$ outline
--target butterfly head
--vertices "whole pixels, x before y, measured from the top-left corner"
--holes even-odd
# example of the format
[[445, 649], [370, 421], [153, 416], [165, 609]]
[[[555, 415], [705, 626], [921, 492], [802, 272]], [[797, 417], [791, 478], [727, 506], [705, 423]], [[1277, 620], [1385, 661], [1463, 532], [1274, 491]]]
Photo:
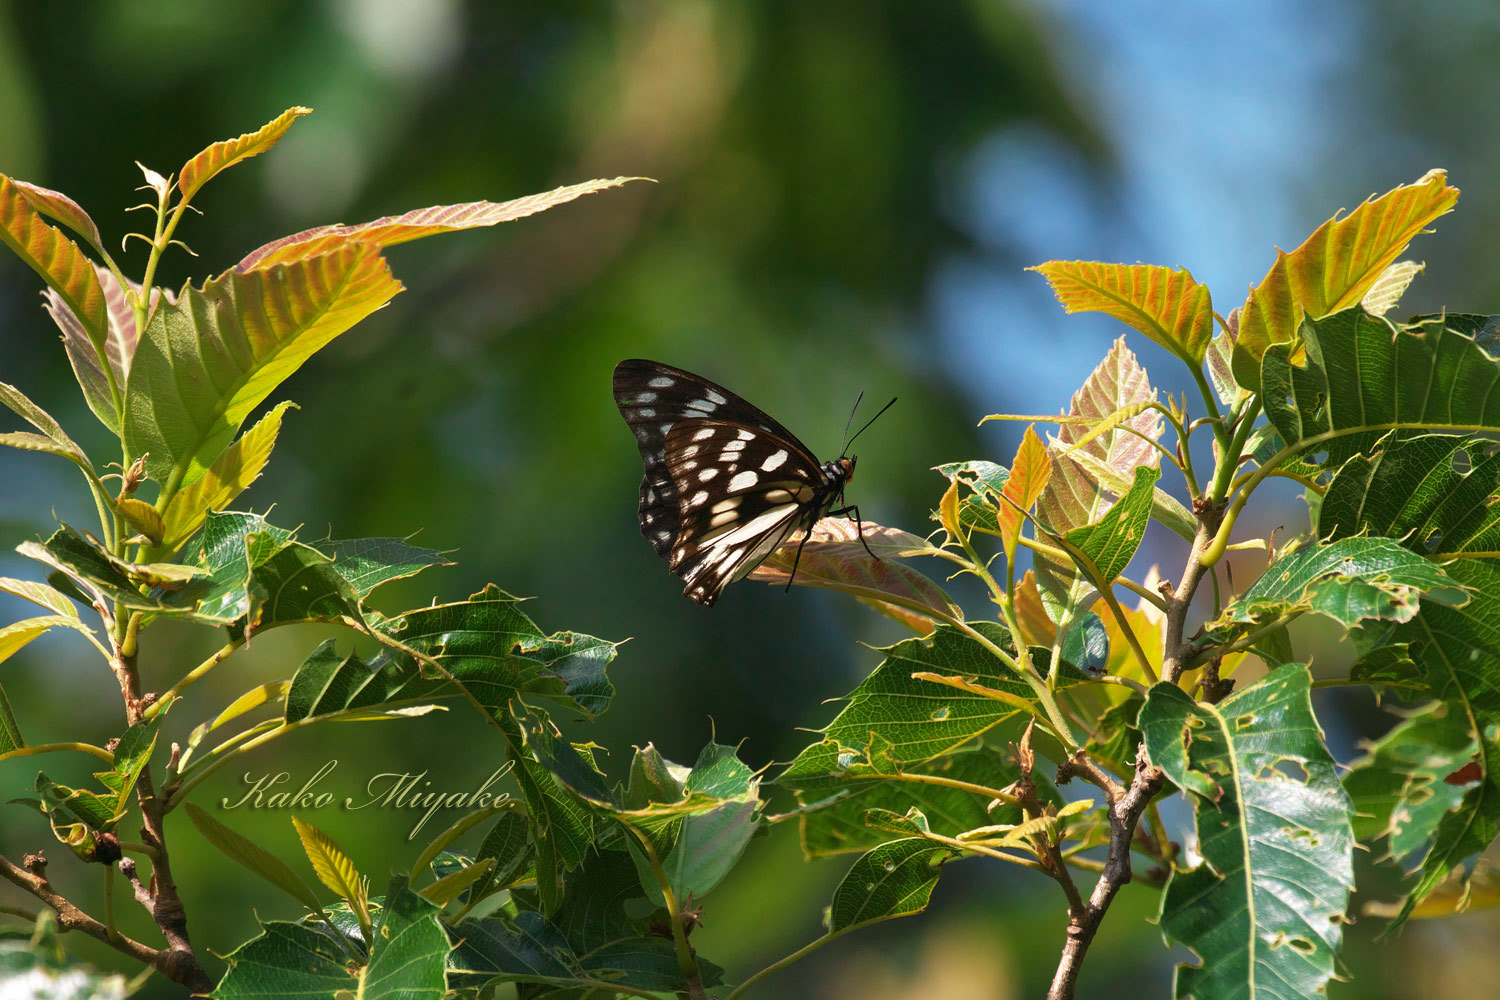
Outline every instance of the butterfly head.
[[857, 456], [848, 456], [823, 463], [822, 470], [829, 480], [842, 486], [852, 481], [857, 460]]

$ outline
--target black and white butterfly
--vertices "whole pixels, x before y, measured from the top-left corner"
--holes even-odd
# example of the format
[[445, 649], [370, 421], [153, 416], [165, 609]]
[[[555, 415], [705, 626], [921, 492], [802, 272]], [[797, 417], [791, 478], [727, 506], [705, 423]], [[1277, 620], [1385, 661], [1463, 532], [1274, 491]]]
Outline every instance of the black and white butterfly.
[[636, 438], [646, 468], [639, 495], [639, 523], [642, 533], [674, 573], [686, 581], [685, 596], [711, 607], [727, 585], [751, 572], [798, 528], [809, 528], [823, 515], [859, 514], [857, 506], [837, 508], [854, 473], [856, 457], [844, 457], [822, 463], [792, 433], [763, 411], [707, 378], [654, 361], [633, 359], [620, 362], [613, 374], [613, 393], [617, 406]]

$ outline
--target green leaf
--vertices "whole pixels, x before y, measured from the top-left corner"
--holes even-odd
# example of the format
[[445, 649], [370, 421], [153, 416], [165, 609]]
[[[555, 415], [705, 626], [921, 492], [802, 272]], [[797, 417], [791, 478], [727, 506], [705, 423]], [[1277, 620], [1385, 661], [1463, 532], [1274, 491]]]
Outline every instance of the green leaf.
[[261, 923], [261, 934], [242, 945], [224, 958], [228, 969], [210, 996], [218, 1000], [285, 1000], [289, 997], [334, 997], [351, 993], [359, 984], [346, 968], [349, 952], [328, 931], [292, 922], [270, 921]]
[[448, 696], [453, 693], [451, 684], [445, 679], [424, 677], [415, 662], [392, 651], [383, 651], [368, 662], [352, 652], [343, 656], [338, 653], [335, 640], [328, 639], [313, 650], [298, 668], [286, 693], [284, 723], [291, 724], [315, 718], [334, 718], [340, 715], [356, 714], [396, 703], [406, 703]]
[[382, 248], [433, 235], [491, 226], [536, 214], [586, 195], [645, 178], [618, 177], [607, 180], [592, 180], [501, 203], [477, 202], [417, 209], [400, 216], [391, 216], [356, 225], [324, 225], [278, 239], [255, 250], [236, 265], [236, 270], [264, 269], [279, 263], [333, 251], [354, 244], [366, 244]]
[[439, 907], [445, 907], [458, 898], [475, 883], [486, 877], [494, 866], [493, 860], [485, 860], [476, 862], [444, 876], [418, 892], [420, 896]]
[[53, 417], [13, 386], [0, 382], [0, 402], [24, 419], [39, 431], [40, 435], [21, 432], [0, 434], [0, 445], [7, 445], [27, 450], [40, 451], [58, 455], [74, 462], [92, 479], [93, 468], [85, 453], [66, 433]]
[[124, 813], [117, 805], [118, 795], [104, 796], [92, 790], [74, 788], [51, 781], [44, 773], [38, 773], [35, 788], [40, 798], [37, 808], [47, 817], [57, 839], [66, 845], [82, 860], [89, 862], [97, 860], [98, 834], [112, 832]]
[[311, 910], [318, 911], [321, 907], [316, 895], [298, 875], [276, 856], [223, 824], [194, 803], [186, 802], [184, 808], [193, 824], [204, 838], [232, 859], [262, 878], [286, 892]]
[[521, 875], [534, 862], [535, 846], [531, 839], [526, 817], [515, 810], [501, 815], [495, 825], [485, 837], [475, 857], [476, 861], [492, 859], [496, 862], [474, 889], [474, 896], [483, 897], [495, 888], [506, 886]]
[[1239, 384], [1260, 393], [1268, 405], [1278, 393], [1264, 382], [1263, 357], [1276, 347], [1284, 348], [1293, 341], [1303, 318], [1316, 318], [1359, 306], [1362, 298], [1426, 225], [1452, 209], [1460, 191], [1448, 185], [1444, 170], [1432, 170], [1411, 185], [1404, 185], [1364, 203], [1343, 219], [1329, 219], [1290, 254], [1278, 251], [1275, 261], [1263, 280], [1251, 290], [1239, 321], [1234, 354], [1234, 373]]
[[177, 302], [158, 304], [136, 350], [125, 394], [124, 435], [129, 454], [147, 456], [147, 472], [170, 494], [202, 477], [237, 433], [247, 415], [311, 355], [384, 304], [401, 289], [375, 247], [355, 246], [250, 273], [230, 272], [206, 282], [200, 290], [188, 285]]
[[174, 494], [163, 516], [165, 525], [163, 542], [156, 548], [163, 553], [173, 552], [201, 527], [208, 512], [221, 510], [257, 479], [270, 457], [285, 411], [296, 404], [287, 401], [276, 405], [220, 455], [201, 478]]
[[394, 876], [386, 896], [379, 924], [375, 929], [369, 963], [361, 973], [358, 995], [363, 1000], [419, 1000], [428, 996], [437, 1000], [445, 995], [447, 987], [445, 971], [449, 949], [447, 936], [438, 918], [441, 910], [409, 889], [404, 876]]
[[77, 606], [68, 597], [54, 588], [38, 582], [5, 577], [0, 577], [0, 592], [26, 599], [59, 615], [78, 618]]
[[1447, 705], [1433, 702], [1402, 720], [1377, 742], [1367, 745], [1368, 752], [1344, 777], [1343, 784], [1355, 807], [1354, 832], [1363, 843], [1386, 839], [1390, 857], [1402, 863], [1429, 844], [1440, 821], [1457, 808], [1473, 783], [1450, 779], [1474, 758], [1479, 745], [1463, 718]]
[[[192, 609], [177, 608], [166, 603], [167, 598], [200, 572], [196, 567], [177, 564], [133, 564], [115, 557], [96, 540], [65, 525], [44, 542], [23, 542], [15, 551], [57, 569], [81, 588], [83, 593], [99, 593], [107, 600], [127, 608], [164, 614], [188, 614]], [[148, 588], [145, 594], [140, 589], [144, 584]]]
[[[1019, 807], [1001, 804], [989, 809], [993, 798], [971, 788], [1001, 790], [1020, 777], [1015, 763], [990, 746], [951, 755], [921, 764], [898, 768], [883, 751], [875, 751], [869, 760], [853, 761], [840, 772], [837, 764], [838, 744], [828, 741], [804, 752], [803, 773], [812, 776], [805, 783], [784, 774], [776, 783], [793, 789], [804, 808], [798, 818], [804, 854], [813, 857], [867, 850], [892, 839], [889, 833], [871, 826], [867, 816], [878, 809], [901, 815], [914, 808], [927, 817], [930, 831], [951, 837], [988, 824], [1019, 823], [1021, 818]], [[815, 749], [828, 755], [821, 765], [825, 772], [820, 776], [813, 767]], [[1043, 798], [1056, 794], [1041, 780]]]
[[[823, 731], [824, 739], [803, 751], [776, 780], [780, 784], [809, 789], [818, 778], [836, 779], [842, 770], [880, 754], [899, 764], [913, 764], [945, 755], [1029, 707], [1034, 697], [1031, 687], [968, 634], [952, 626], [940, 625], [931, 636], [906, 640], [884, 649], [885, 659], [849, 696], [844, 708]], [[1007, 631], [995, 622], [974, 622], [972, 628], [1002, 649], [1010, 645]], [[956, 679], [962, 688], [913, 677], [914, 672]], [[1075, 675], [1061, 678], [1063, 687], [1081, 680]]]
[[1211, 627], [1225, 630], [1236, 624], [1251, 624], [1267, 621], [1290, 611], [1309, 611], [1324, 615], [1351, 629], [1367, 619], [1411, 620], [1418, 611], [1420, 600], [1461, 606], [1469, 597], [1439, 564], [1409, 550], [1390, 537], [1348, 536], [1328, 544], [1312, 543], [1279, 555], [1254, 584], [1229, 605]]
[[[1338, 468], [1359, 452], [1368, 453], [1388, 431], [1455, 430], [1473, 431], [1500, 428], [1500, 365], [1470, 337], [1446, 326], [1440, 319], [1398, 328], [1355, 307], [1323, 318], [1303, 321], [1300, 344], [1278, 343], [1267, 349], [1262, 364], [1263, 402], [1268, 418], [1286, 444], [1301, 453], [1316, 448], [1316, 452], [1301, 457], [1318, 468]], [[1294, 352], [1305, 351], [1305, 359], [1293, 365]]]
[[1000, 536], [1001, 532], [998, 521], [998, 505], [1004, 502], [1000, 498], [1009, 479], [1009, 470], [998, 464], [983, 459], [937, 465], [933, 469], [964, 489], [959, 508], [959, 523], [966, 528]]
[[1177, 967], [1177, 997], [1251, 997], [1263, 990], [1286, 997], [1318, 996], [1337, 973], [1349, 892], [1353, 887], [1351, 808], [1311, 710], [1311, 675], [1303, 665], [1287, 665], [1215, 706], [1196, 703], [1174, 684], [1160, 683], [1151, 688], [1138, 720], [1150, 758], [1193, 803], [1202, 863], [1193, 869], [1174, 870], [1163, 897], [1160, 923], [1167, 936], [1188, 945], [1205, 964]]
[[1098, 522], [1072, 529], [1062, 538], [1070, 554], [1084, 556], [1100, 586], [1110, 584], [1125, 570], [1140, 544], [1151, 514], [1154, 485], [1161, 475], [1157, 469], [1140, 467], [1135, 470], [1133, 486]]
[[913, 914], [925, 909], [938, 880], [942, 866], [955, 852], [920, 837], [910, 837], [880, 845], [858, 859], [836, 889], [828, 914], [829, 934], [839, 934], [876, 922]]
[[4, 759], [8, 755], [27, 746], [16, 721], [10, 704], [2, 686], [0, 686], [0, 759]]
[[217, 142], [198, 153], [181, 168], [177, 184], [181, 202], [186, 203], [211, 179], [220, 172], [242, 161], [267, 151], [281, 139], [299, 117], [310, 114], [312, 109], [295, 105], [253, 133], [243, 134], [236, 139]]
[[[510, 809], [510, 805], [505, 802], [499, 805], [467, 813], [454, 822], [427, 845], [412, 866], [413, 874], [419, 873], [429, 865], [456, 840], [473, 827], [495, 815], [496, 809]], [[485, 860], [484, 856], [475, 860]]]
[[1213, 311], [1208, 287], [1198, 284], [1186, 269], [1175, 270], [1164, 266], [1110, 264], [1088, 261], [1052, 261], [1028, 268], [1046, 277], [1065, 312], [1100, 311], [1135, 329], [1194, 368], [1202, 363], [1212, 332]]

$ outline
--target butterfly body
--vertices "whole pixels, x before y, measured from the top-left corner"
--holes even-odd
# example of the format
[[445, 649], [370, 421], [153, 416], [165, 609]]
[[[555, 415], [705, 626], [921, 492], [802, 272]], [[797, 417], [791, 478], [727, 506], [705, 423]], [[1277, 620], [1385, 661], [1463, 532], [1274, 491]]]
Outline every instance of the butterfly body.
[[853, 478], [856, 459], [848, 456], [821, 463], [793, 434], [767, 414], [730, 391], [698, 375], [654, 361], [633, 359], [620, 362], [613, 375], [614, 400], [635, 436], [645, 466], [638, 506], [640, 530], [672, 572], [685, 580], [685, 596], [710, 607], [728, 584], [745, 576], [799, 528], [807, 528], [840, 505], [846, 484]]

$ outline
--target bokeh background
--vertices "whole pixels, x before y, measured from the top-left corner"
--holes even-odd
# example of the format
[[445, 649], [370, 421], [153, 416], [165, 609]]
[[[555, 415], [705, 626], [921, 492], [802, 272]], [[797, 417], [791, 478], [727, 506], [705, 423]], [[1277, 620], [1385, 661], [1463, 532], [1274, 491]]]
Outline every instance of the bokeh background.
[[[317, 536], [407, 535], [455, 553], [456, 565], [389, 588], [377, 603], [387, 611], [466, 595], [490, 581], [525, 595], [539, 625], [631, 639], [612, 670], [620, 696], [600, 724], [573, 733], [605, 744], [617, 773], [637, 744], [689, 761], [714, 731], [756, 766], [790, 758], [878, 657], [899, 630], [837, 594], [739, 584], [710, 612], [686, 601], [634, 526], [638, 455], [609, 398], [609, 371], [624, 356], [657, 357], [728, 383], [831, 456], [856, 392], [902, 399], [862, 440], [853, 498], [869, 518], [925, 534], [943, 482], [929, 467], [974, 456], [1009, 462], [1020, 426], [976, 423], [987, 412], [1055, 413], [1124, 329], [1099, 316], [1064, 317], [1031, 264], [1058, 257], [1187, 265], [1227, 313], [1272, 261], [1332, 213], [1442, 165], [1465, 195], [1411, 255], [1428, 262], [1402, 309], [1496, 311], [1500, 282], [1493, 260], [1500, 140], [1500, 13], [1489, 3], [1231, 1], [1213, 4], [1015, 0], [928, 3], [656, 0], [530, 4], [422, 0], [124, 0], [73, 5], [0, 2], [0, 171], [70, 193], [115, 241], [145, 217], [126, 215], [143, 163], [166, 173], [210, 141], [250, 131], [294, 103], [316, 108], [274, 152], [217, 178], [180, 234], [200, 256], [169, 256], [161, 283], [202, 280], [267, 240], [317, 223], [360, 221], [425, 205], [513, 197], [597, 176], [655, 177], [515, 224], [397, 247], [389, 256], [407, 292], [317, 356], [271, 398], [296, 400], [269, 471], [242, 502]], [[929, 913], [849, 936], [762, 988], [793, 998], [1001, 998], [1039, 995], [1061, 946], [1062, 904], [1051, 884], [968, 862], [942, 880]], [[734, 877], [708, 898], [701, 952], [742, 976], [809, 940], [847, 859], [803, 863], [790, 824], [755, 842]], [[380, 728], [313, 728], [244, 761], [253, 775], [340, 762], [332, 785], [351, 794], [376, 771], [427, 771], [436, 788], [464, 789], [499, 763], [499, 743], [480, 721], [458, 711]], [[1335, 998], [1441, 996], [1499, 976], [1492, 921], [1427, 921], [1377, 948], [1372, 920], [1350, 928], [1353, 981], [1331, 986]], [[6, 663], [2, 681], [32, 742], [119, 732], [118, 693], [83, 643], [49, 636]], [[82, 404], [30, 270], [0, 254], [0, 374], [54, 413], [85, 447], [104, 455], [104, 432]], [[222, 954], [295, 905], [222, 858], [179, 819], [170, 832], [196, 944]], [[1174, 960], [1147, 922], [1157, 897], [1135, 885], [1123, 892], [1085, 969], [1084, 994], [1167, 995]], [[75, 474], [50, 456], [0, 452], [0, 550], [93, 514]], [[196, 687], [171, 721], [183, 733], [245, 689], [289, 672], [328, 630], [288, 629], [266, 634]], [[425, 836], [404, 843], [400, 816], [309, 814], [374, 874], [410, 864]], [[148, 687], [161, 689], [218, 645], [215, 635], [163, 626], [147, 634]], [[1330, 693], [1318, 705], [1341, 758], [1389, 723], [1366, 698]], [[287, 815], [239, 810], [220, 817], [287, 856], [297, 849]], [[0, 849], [12, 856], [51, 842], [46, 830], [15, 807], [0, 815]], [[97, 912], [100, 886], [52, 846], [54, 880]], [[1164, 353], [1132, 334], [1130, 342], [1164, 391], [1190, 388]], [[1306, 526], [1291, 490], [1245, 527]], [[39, 763], [0, 763], [0, 799], [26, 792]], [[1152, 537], [1137, 564], [1182, 565], [1174, 537]], [[220, 775], [198, 798], [238, 797], [243, 775]], [[43, 765], [58, 781], [81, 780], [87, 765], [51, 757]], [[0, 553], [0, 575], [31, 575], [31, 563]], [[70, 940], [87, 957], [109, 968], [113, 953]], [[144, 253], [137, 242], [119, 260], [138, 276]], [[126, 904], [124, 929], [151, 934]], [[6, 598], [4, 622], [29, 613]]]

